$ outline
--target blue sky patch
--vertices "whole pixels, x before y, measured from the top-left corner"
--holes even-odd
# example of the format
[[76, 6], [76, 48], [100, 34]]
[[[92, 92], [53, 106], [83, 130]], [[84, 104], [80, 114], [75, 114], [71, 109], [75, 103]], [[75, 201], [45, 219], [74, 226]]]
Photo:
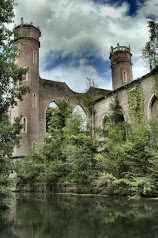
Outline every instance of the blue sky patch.
[[124, 3], [128, 3], [129, 7], [129, 10], [127, 14], [131, 16], [135, 16], [137, 12], [137, 10], [147, 1], [145, 0], [125, 0], [127, 1], [123, 0], [92, 0], [93, 2], [98, 3], [104, 5], [104, 4], [108, 4], [117, 6], [121, 6]]

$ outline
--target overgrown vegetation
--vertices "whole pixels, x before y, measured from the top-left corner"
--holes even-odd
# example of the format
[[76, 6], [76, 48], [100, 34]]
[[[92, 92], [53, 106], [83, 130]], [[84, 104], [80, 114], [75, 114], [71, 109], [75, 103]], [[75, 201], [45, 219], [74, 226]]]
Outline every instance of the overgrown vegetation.
[[145, 46], [142, 50], [142, 57], [147, 65], [150, 67], [150, 71], [158, 66], [158, 23], [154, 21], [150, 20], [149, 22], [148, 20], [149, 36], [149, 40], [146, 44]]
[[65, 184], [72, 185], [76, 184], [85, 185], [90, 185], [92, 181], [93, 174], [95, 163], [94, 155], [96, 151], [96, 147], [91, 137], [88, 129], [83, 128], [82, 123], [82, 118], [77, 114], [72, 112], [72, 108], [67, 100], [58, 100], [57, 103], [58, 107], [54, 108], [52, 116], [48, 127], [48, 131], [45, 138], [45, 142], [44, 146], [40, 152], [33, 152], [26, 157], [20, 164], [17, 171], [18, 173], [18, 185], [23, 186], [26, 184], [33, 185], [33, 183], [45, 183], [48, 190], [57, 189], [58, 184], [67, 185]]
[[[93, 141], [89, 127], [86, 130], [82, 125], [82, 119], [79, 115], [72, 112], [72, 108], [69, 102], [65, 100], [59, 100], [55, 109], [48, 111], [49, 117], [47, 124], [47, 132], [43, 148], [39, 151], [31, 151], [26, 158], [21, 161], [17, 167], [17, 184], [19, 188], [28, 187], [34, 190], [36, 185], [43, 185], [47, 191], [57, 190], [60, 185], [65, 186], [67, 185], [92, 186], [95, 192], [101, 193], [123, 195], [128, 195], [132, 197], [149, 196], [157, 196], [158, 182], [158, 120], [151, 121], [147, 124], [143, 123], [144, 113], [144, 103], [141, 85], [137, 83], [128, 88], [128, 100], [130, 117], [133, 123], [130, 125], [123, 120], [123, 112], [116, 97], [110, 108], [110, 114], [106, 117], [104, 131], [105, 140], [100, 151], [100, 145]], [[6, 24], [12, 23], [13, 13], [13, 0], [1, 0], [0, 30], [0, 129], [0, 208], [5, 207], [8, 205], [12, 196], [11, 191], [12, 182], [9, 176], [13, 170], [13, 166], [11, 158], [14, 147], [19, 145], [19, 135], [21, 127], [19, 117], [11, 124], [8, 114], [9, 108], [15, 106], [18, 100], [22, 100], [23, 95], [28, 92], [28, 88], [22, 85], [23, 76], [26, 74], [26, 70], [20, 68], [14, 63], [17, 56], [17, 51], [14, 47], [13, 32], [7, 29]], [[145, 61], [150, 65], [150, 70], [158, 66], [158, 24], [153, 21], [149, 21], [149, 40], [143, 49], [142, 54]], [[88, 108], [89, 114], [91, 114], [91, 108], [90, 103], [99, 97], [98, 93], [94, 87], [95, 86], [93, 81], [88, 80], [89, 86], [93, 86], [82, 100], [83, 105]], [[158, 92], [158, 78], [156, 75], [155, 80], [155, 95], [157, 98]]]
[[18, 99], [22, 101], [22, 96], [28, 91], [27, 87], [22, 86], [23, 75], [26, 75], [26, 70], [19, 68], [14, 62], [17, 56], [17, 52], [14, 47], [13, 36], [13, 32], [6, 28], [7, 24], [12, 23], [13, 13], [13, 0], [2, 0], [0, 6], [1, 13], [0, 18], [0, 208], [5, 207], [9, 204], [11, 196], [11, 185], [12, 187], [11, 179], [9, 179], [9, 174], [13, 171], [13, 166], [11, 160], [12, 153], [15, 146], [18, 145], [19, 134], [21, 127], [20, 123], [20, 119], [16, 119], [12, 125], [10, 121], [8, 115], [9, 107], [16, 105]]
[[128, 94], [128, 102], [129, 114], [132, 122], [134, 122], [138, 123], [143, 122], [144, 118], [144, 101], [143, 90], [140, 83], [136, 83], [138, 84], [132, 84], [129, 88], [127, 92]]
[[88, 78], [87, 79], [87, 87], [84, 94], [79, 94], [78, 97], [81, 103], [85, 109], [88, 109], [88, 112], [90, 116], [92, 113], [92, 107], [91, 103], [95, 101], [96, 100], [101, 97], [101, 93], [100, 95], [98, 88], [97, 90], [97, 84], [96, 84], [94, 79]]
[[158, 121], [151, 121], [148, 125], [140, 122], [129, 125], [123, 119], [123, 111], [119, 104], [117, 96], [110, 107], [112, 112], [108, 115], [108, 127], [104, 131], [105, 141], [100, 152], [97, 151], [100, 145], [95, 144], [92, 139], [88, 130], [82, 130], [81, 121], [79, 115], [73, 114], [72, 109], [68, 101], [62, 100], [58, 102], [58, 107], [54, 109], [53, 115], [49, 124], [49, 129], [45, 139], [45, 143], [43, 149], [39, 152], [34, 152], [28, 155], [28, 157], [22, 160], [18, 168], [18, 187], [26, 187], [27, 184], [34, 190], [33, 184], [45, 184], [48, 191], [57, 190], [61, 184], [63, 186], [67, 185], [72, 186], [76, 185], [80, 186], [85, 185], [91, 186], [98, 193], [104, 193], [114, 195], [128, 195], [132, 197], [147, 196], [155, 196], [158, 186], [157, 182], [158, 174], [158, 156], [157, 152], [158, 148]]

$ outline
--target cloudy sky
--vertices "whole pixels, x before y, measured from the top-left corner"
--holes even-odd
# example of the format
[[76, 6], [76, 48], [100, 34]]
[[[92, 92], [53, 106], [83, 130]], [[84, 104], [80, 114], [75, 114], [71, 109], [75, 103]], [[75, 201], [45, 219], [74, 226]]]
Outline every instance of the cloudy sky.
[[41, 44], [40, 55], [40, 75], [42, 78], [64, 82], [74, 91], [81, 92], [87, 88], [86, 78], [94, 79], [98, 87], [111, 89], [111, 76], [109, 54], [111, 46], [115, 47], [119, 43], [124, 46], [131, 46], [134, 79], [142, 76], [149, 71], [141, 59], [141, 51], [148, 39], [147, 21], [150, 19], [158, 19], [158, 0], [33, 0], [15, 0], [16, 4], [15, 9], [15, 23], [20, 24], [20, 18], [23, 17], [25, 23], [33, 22], [34, 26], [39, 26], [42, 34], [40, 40]]

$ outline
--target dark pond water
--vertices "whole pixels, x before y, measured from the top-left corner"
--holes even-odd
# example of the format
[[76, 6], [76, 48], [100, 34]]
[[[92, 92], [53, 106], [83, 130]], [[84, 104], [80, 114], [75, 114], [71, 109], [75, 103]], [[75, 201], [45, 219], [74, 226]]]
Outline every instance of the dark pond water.
[[25, 197], [20, 197], [10, 206], [10, 210], [0, 212], [0, 237], [3, 238], [61, 238], [158, 238], [158, 201], [142, 200], [138, 202], [128, 201], [127, 199], [100, 197], [67, 196], [59, 195], [56, 197], [47, 198], [42, 198], [42, 196], [37, 196]]

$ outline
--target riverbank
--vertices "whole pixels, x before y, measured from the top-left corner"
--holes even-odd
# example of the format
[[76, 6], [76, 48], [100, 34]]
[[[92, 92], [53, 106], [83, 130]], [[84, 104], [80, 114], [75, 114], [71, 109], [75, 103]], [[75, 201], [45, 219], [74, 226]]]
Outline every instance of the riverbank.
[[65, 186], [61, 185], [61, 184], [57, 186], [52, 185], [49, 189], [47, 188], [46, 184], [32, 184], [31, 186], [29, 185], [24, 186], [21, 188], [16, 188], [13, 190], [11, 191], [13, 192], [21, 194], [45, 194], [45, 196], [54, 195], [61, 195], [76, 196], [95, 197], [125, 197], [129, 199], [133, 199], [136, 200], [141, 199], [158, 200], [158, 195], [157, 197], [155, 193], [155, 196], [133, 196], [124, 193], [122, 196], [122, 194], [114, 193], [111, 190], [109, 193], [109, 189], [105, 187], [101, 189], [101, 192], [99, 192], [99, 189], [95, 186], [85, 186], [81, 185]]

